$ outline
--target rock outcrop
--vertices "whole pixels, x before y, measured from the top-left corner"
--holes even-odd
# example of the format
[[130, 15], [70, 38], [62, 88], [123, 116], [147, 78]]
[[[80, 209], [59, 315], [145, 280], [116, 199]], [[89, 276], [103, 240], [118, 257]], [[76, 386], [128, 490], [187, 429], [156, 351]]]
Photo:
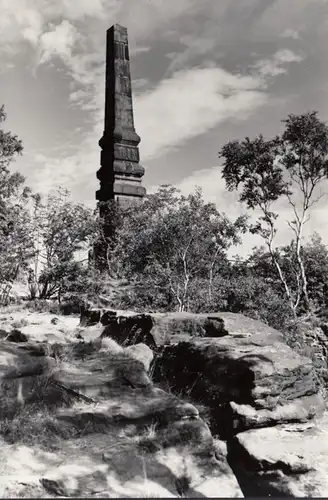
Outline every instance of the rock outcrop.
[[[16, 334], [10, 339], [6, 333], [13, 330], [7, 321], [0, 342], [0, 429], [2, 437], [0, 456], [0, 496], [89, 496], [93, 497], [148, 496], [226, 497], [257, 496], [328, 496], [328, 417], [311, 360], [287, 346], [281, 333], [259, 322], [237, 314], [221, 313], [196, 315], [181, 313], [160, 314], [156, 313], [142, 314], [97, 309], [83, 312], [80, 325], [67, 330], [60, 317], [54, 323], [47, 317], [43, 332], [39, 325], [26, 325], [18, 328], [25, 337]], [[202, 418], [204, 406], [208, 411], [207, 421]]]
[[234, 463], [234, 471], [246, 496], [252, 496], [261, 494], [265, 496], [307, 497], [327, 497], [328, 493], [328, 418], [325, 414], [324, 417], [310, 424], [288, 424], [267, 428], [251, 430], [238, 434], [230, 441], [228, 446], [230, 463]]
[[[281, 333], [261, 323], [238, 314], [222, 313], [207, 315], [175, 314], [140, 314], [107, 312], [103, 310], [98, 319], [104, 326], [102, 337], [112, 337], [124, 346], [143, 341], [157, 353], [152, 366], [153, 379], [174, 392], [207, 406], [210, 410], [210, 425], [212, 432], [227, 441], [228, 459], [245, 494], [250, 496], [269, 495], [306, 496], [327, 495], [327, 482], [324, 478], [328, 464], [326, 433], [319, 426], [327, 424], [325, 405], [311, 360], [287, 346]], [[319, 462], [314, 457], [317, 446]], [[297, 453], [298, 446], [302, 453]]]
[[[142, 342], [155, 349], [185, 339], [192, 337], [221, 337], [227, 335], [228, 331], [225, 328], [225, 322], [221, 314], [216, 313], [212, 314], [168, 313], [145, 313], [139, 314], [132, 312], [117, 311], [102, 309], [92, 309], [82, 311], [80, 320], [82, 326], [91, 326], [99, 323], [105, 327], [102, 334], [103, 337], [109, 336], [123, 345], [129, 345]], [[243, 335], [245, 330], [245, 325], [240, 326], [241, 330], [233, 332], [235, 336]], [[234, 322], [235, 315], [226, 313], [226, 321]], [[245, 318], [247, 324], [248, 318]]]
[[[126, 348], [120, 347], [112, 339], [103, 337], [88, 341], [76, 339], [73, 331], [70, 340], [63, 344], [59, 354], [47, 351], [42, 334], [40, 343], [34, 338], [20, 344], [1, 339], [0, 372], [1, 400], [0, 429], [2, 437], [0, 456], [0, 496], [56, 496], [127, 497], [146, 496], [165, 497], [188, 496], [193, 497], [206, 496], [243, 497], [242, 493], [224, 453], [220, 452], [208, 426], [200, 417], [197, 407], [155, 386], [147, 373], [153, 354], [145, 344]], [[78, 329], [82, 338], [84, 329]]]

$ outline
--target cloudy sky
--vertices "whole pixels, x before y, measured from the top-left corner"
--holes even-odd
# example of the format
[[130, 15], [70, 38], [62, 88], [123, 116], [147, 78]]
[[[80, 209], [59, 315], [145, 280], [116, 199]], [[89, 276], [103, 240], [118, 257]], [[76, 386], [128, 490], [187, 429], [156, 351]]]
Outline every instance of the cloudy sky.
[[[149, 189], [164, 183], [175, 184], [187, 192], [200, 184], [206, 198], [216, 202], [220, 210], [234, 217], [242, 211], [233, 194], [225, 192], [217, 153], [225, 142], [263, 133], [268, 138], [282, 130], [281, 120], [291, 113], [318, 110], [320, 118], [328, 120], [328, 0], [0, 0], [0, 104], [4, 103], [8, 118], [6, 126], [19, 136], [24, 144], [24, 154], [13, 166], [26, 176], [29, 185], [43, 193], [59, 185], [67, 186], [76, 200], [95, 206], [94, 192], [98, 187], [95, 174], [99, 166], [100, 155], [98, 142], [103, 130], [105, 40], [107, 29], [116, 22], [128, 27], [130, 46], [136, 130], [141, 137], [140, 151], [142, 163], [147, 169], [143, 184]], [[318, 230], [328, 244], [325, 228], [328, 218], [324, 200], [313, 213], [306, 234]], [[288, 234], [284, 221], [288, 216], [286, 207], [281, 206], [281, 231], [276, 243], [284, 243]], [[247, 237], [244, 246], [246, 252], [255, 241]]]

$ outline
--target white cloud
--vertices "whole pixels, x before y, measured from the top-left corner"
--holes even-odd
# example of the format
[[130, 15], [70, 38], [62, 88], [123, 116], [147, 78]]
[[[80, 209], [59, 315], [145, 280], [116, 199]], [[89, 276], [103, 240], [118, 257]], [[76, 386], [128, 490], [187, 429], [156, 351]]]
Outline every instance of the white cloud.
[[[105, 30], [116, 21], [128, 27], [131, 51], [136, 57], [149, 49], [149, 44], [159, 28], [164, 29], [167, 41], [171, 20], [177, 25], [177, 19], [186, 20], [189, 15], [209, 5], [211, 1], [187, 0], [168, 1], [164, 0], [57, 0], [0, 0], [1, 6], [0, 30], [2, 46], [14, 51], [17, 43], [28, 41], [39, 53], [38, 63], [50, 64], [54, 56], [61, 58], [71, 78], [69, 105], [87, 112], [86, 120], [91, 119], [90, 133], [88, 139], [81, 142], [81, 148], [74, 157], [67, 146], [65, 159], [59, 159], [53, 151], [44, 151], [45, 156], [36, 158], [40, 168], [31, 171], [37, 189], [46, 190], [55, 184], [66, 184], [74, 189], [77, 179], [88, 182], [99, 164], [99, 150], [96, 144], [102, 133], [104, 105], [104, 78]], [[140, 147], [143, 160], [155, 158], [230, 119], [244, 119], [268, 101], [266, 77], [287, 71], [283, 65], [302, 59], [288, 49], [276, 53], [272, 59], [259, 61], [255, 67], [253, 76], [243, 76], [230, 73], [217, 67], [197, 68], [176, 72], [163, 80], [154, 89], [146, 91], [148, 81], [140, 79], [134, 83], [135, 119], [137, 132], [143, 137]], [[195, 55], [206, 55], [217, 43], [216, 32], [208, 35], [206, 31], [197, 41], [193, 36], [181, 35], [181, 40], [187, 47], [186, 52], [177, 58], [170, 67], [170, 72], [182, 67]], [[78, 146], [72, 143], [73, 150]]]
[[138, 47], [132, 47], [134, 48], [129, 47], [130, 56], [131, 55], [137, 56], [136, 55], [149, 52], [151, 49], [151, 47], [149, 46], [140, 46]]
[[256, 77], [233, 75], [219, 68], [197, 69], [177, 72], [170, 78], [163, 80], [154, 90], [137, 95], [135, 101], [136, 128], [141, 137], [145, 138], [140, 147], [143, 158], [149, 159], [162, 154], [172, 148], [182, 144], [187, 140], [204, 133], [224, 121], [232, 118], [237, 119], [244, 119], [254, 110], [265, 103], [267, 97], [265, 93], [261, 91], [261, 82]]
[[29, 42], [33, 45], [36, 45], [39, 37], [42, 32], [43, 20], [42, 12], [37, 7], [36, 3], [32, 0], [1, 0], [1, 4], [0, 29], [2, 45], [1, 52], [4, 47], [6, 53], [6, 44], [10, 44], [11, 52], [17, 52], [19, 48], [15, 44], [24, 40]]
[[288, 64], [295, 62], [300, 62], [304, 60], [304, 56], [299, 55], [295, 53], [288, 49], [283, 49], [278, 51], [270, 58], [257, 61], [253, 66], [253, 67], [261, 76], [266, 77], [270, 77], [279, 75], [287, 73], [287, 68], [282, 66]]
[[168, 68], [167, 69], [166, 74], [169, 74], [182, 68], [195, 56], [200, 56], [208, 54], [214, 48], [217, 43], [217, 39], [214, 35], [206, 37], [204, 34], [202, 38], [195, 38], [191, 36], [185, 36], [180, 38], [180, 42], [188, 47], [183, 52], [179, 53], [168, 53], [167, 57], [172, 60]]
[[68, 0], [61, 0], [61, 2], [56, 2], [58, 6], [61, 10], [61, 15], [69, 19], [74, 20], [78, 20], [83, 19], [86, 17], [93, 17], [100, 18], [106, 15], [106, 4], [109, 5], [114, 2], [99, 0], [80, 0], [76, 1]]
[[70, 23], [66, 20], [63, 20], [60, 24], [56, 26], [51, 30], [46, 32], [41, 35], [39, 44], [40, 54], [40, 64], [47, 62], [55, 55], [59, 56], [65, 61], [70, 60], [72, 56], [72, 50], [78, 39], [79, 38], [77, 29]]
[[301, 38], [299, 32], [295, 30], [288, 28], [284, 30], [284, 31], [281, 35], [281, 37], [286, 38], [291, 38], [297, 40]]
[[294, 62], [301, 62], [304, 58], [303, 56], [295, 54], [295, 53], [290, 50], [286, 49], [282, 49], [277, 52], [274, 56], [274, 60], [277, 61], [277, 64], [282, 64]]
[[40, 153], [38, 153], [34, 155], [34, 160], [37, 162], [43, 163], [43, 162], [47, 161], [47, 157], [44, 155]]
[[237, 193], [227, 191], [224, 179], [222, 179], [222, 168], [219, 166], [215, 166], [208, 168], [199, 170], [194, 172], [185, 178], [176, 186], [186, 195], [195, 190], [196, 187], [201, 187], [205, 200], [211, 202], [216, 203], [222, 212], [227, 212], [231, 218], [235, 218], [245, 212], [245, 207], [238, 203], [237, 197]]

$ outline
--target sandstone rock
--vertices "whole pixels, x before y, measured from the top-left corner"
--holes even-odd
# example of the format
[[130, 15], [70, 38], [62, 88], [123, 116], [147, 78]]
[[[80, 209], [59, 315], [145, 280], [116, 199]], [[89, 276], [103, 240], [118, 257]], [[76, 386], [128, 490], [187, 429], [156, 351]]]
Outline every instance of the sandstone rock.
[[[176, 497], [181, 495], [190, 498], [198, 498], [202, 496], [213, 497], [243, 497], [237, 482], [232, 479], [232, 473], [224, 457], [220, 463], [218, 460], [199, 457], [194, 455], [189, 451], [184, 452], [173, 446], [154, 453], [141, 454], [135, 441], [117, 437], [114, 442], [112, 433], [102, 435], [91, 435], [66, 443], [64, 447], [65, 454], [61, 466], [42, 473], [41, 482], [45, 489], [53, 494], [63, 496], [97, 496], [114, 498], [121, 497]], [[80, 450], [85, 450], [83, 458]]]
[[152, 351], [147, 345], [141, 343], [139, 344], [128, 346], [125, 350], [129, 355], [141, 362], [144, 366], [146, 371], [148, 372], [150, 368], [151, 362], [153, 361], [154, 355]]
[[188, 391], [192, 399], [202, 402], [210, 407], [220, 435], [229, 435], [250, 428], [276, 424], [281, 422], [300, 421], [312, 418], [323, 410], [323, 400], [318, 391], [316, 379], [311, 361], [299, 355], [280, 340], [279, 334], [271, 333], [266, 338], [263, 331], [248, 337], [238, 338], [230, 335], [220, 339], [199, 339], [166, 347], [157, 360], [154, 372], [154, 381], [167, 380], [174, 391]]
[[39, 357], [31, 356], [29, 353], [15, 345], [11, 345], [2, 340], [0, 343], [0, 381], [8, 380], [16, 378], [22, 378], [27, 376], [40, 375], [49, 371], [54, 365], [54, 360], [48, 357]]
[[193, 420], [177, 420], [171, 423], [164, 429], [160, 429], [159, 434], [159, 438], [162, 446], [167, 447], [174, 446], [178, 448], [181, 447], [188, 447], [194, 454], [206, 456], [208, 459], [212, 458], [215, 454], [213, 437], [209, 428], [203, 420], [199, 419]]
[[0, 341], [0, 418], [8, 418], [13, 415], [25, 405], [40, 402], [45, 405], [55, 406], [64, 402], [62, 391], [51, 385], [51, 375], [56, 366], [56, 362], [53, 358], [44, 355], [39, 351], [35, 352], [35, 345], [29, 346], [29, 342], [22, 344], [11, 344], [5, 341]]
[[[0, 371], [7, 400], [9, 393], [11, 399], [16, 401], [19, 390], [19, 381], [23, 382], [23, 400], [32, 402], [31, 395], [37, 394], [46, 405], [52, 400], [56, 410], [46, 413], [50, 429], [67, 428], [56, 451], [46, 453], [33, 471], [32, 493], [40, 488], [49, 495], [118, 497], [154, 496], [175, 497], [180, 494], [190, 497], [208, 496], [241, 497], [241, 493], [224, 456], [220, 462], [215, 456], [213, 439], [209, 427], [200, 418], [196, 407], [154, 386], [146, 372], [152, 357], [152, 351], [146, 345], [135, 345], [130, 348], [119, 347], [111, 338], [102, 338], [87, 342], [72, 342], [61, 346], [64, 350], [56, 360], [49, 357], [49, 346], [44, 342], [29, 342], [14, 344], [2, 340], [0, 347]], [[38, 446], [26, 455], [25, 463], [20, 463], [15, 453], [15, 444], [6, 449], [6, 460], [0, 459], [0, 479], [3, 472], [9, 480], [7, 491], [12, 491], [18, 477], [29, 477], [22, 479], [27, 483], [32, 479], [28, 470]], [[31, 418], [30, 413], [35, 407], [41, 416], [32, 420], [40, 422], [33, 429], [44, 423], [41, 405], [27, 407], [26, 417]], [[153, 452], [142, 447], [142, 437], [149, 435], [153, 438]], [[40, 431], [43, 440], [45, 430], [41, 426]], [[4, 470], [3, 462], [11, 465]], [[72, 435], [75, 439], [66, 439]]]
[[249, 405], [240, 405], [232, 401], [230, 403], [232, 424], [234, 429], [234, 434], [246, 429], [265, 427], [280, 424], [286, 422], [306, 422], [311, 419], [317, 414], [323, 412], [325, 408], [325, 403], [320, 393], [308, 396], [304, 396], [289, 403], [287, 402], [282, 405], [278, 404], [275, 408], [270, 410], [266, 409], [256, 409]]
[[110, 337], [122, 345], [132, 345], [136, 343], [144, 343], [153, 349], [159, 348], [166, 345], [195, 337], [209, 337], [218, 338], [226, 336], [242, 337], [249, 337], [255, 335], [263, 335], [283, 340], [282, 336], [279, 332], [256, 320], [251, 319], [239, 314], [229, 313], [198, 314], [186, 313], [149, 313], [139, 314], [130, 312], [108, 310], [92, 309], [81, 314], [81, 324], [88, 324], [89, 318], [94, 314], [95, 322], [100, 321], [105, 327], [102, 334], [103, 337]]
[[228, 442], [229, 460], [245, 494], [249, 496], [269, 495], [274, 496], [309, 497], [326, 497], [328, 493], [328, 419], [326, 414], [316, 425], [282, 425], [263, 429], [251, 430], [240, 433]]
[[79, 339], [80, 337], [86, 341], [92, 341], [100, 337], [101, 333], [102, 333], [103, 329], [102, 325], [97, 323], [98, 324], [90, 326], [84, 327], [80, 327], [77, 329], [76, 336], [79, 335]]
[[68, 390], [72, 390], [92, 400], [99, 398], [103, 398], [112, 394], [115, 389], [119, 388], [123, 391], [124, 387], [141, 388], [145, 388], [152, 387], [152, 383], [146, 373], [142, 363], [123, 354], [112, 354], [107, 352], [95, 351], [90, 350], [84, 360], [74, 359], [69, 363], [64, 364], [52, 375], [51, 379], [62, 387]]
[[[88, 433], [107, 429], [119, 424], [123, 426], [133, 425], [136, 428], [145, 428], [146, 426], [155, 425], [162, 430], [162, 436], [167, 436], [167, 429], [173, 432], [175, 423], [187, 424], [192, 421], [199, 420], [198, 410], [192, 405], [188, 403], [184, 403], [174, 396], [164, 393], [158, 393], [149, 390], [129, 388], [115, 393], [111, 395], [110, 401], [106, 400], [101, 401], [96, 404], [90, 404], [86, 403], [76, 404], [71, 408], [62, 408], [57, 410], [56, 414], [58, 419], [75, 425], [84, 433]], [[177, 431], [174, 431], [177, 440]]]
[[40, 481], [43, 487], [48, 491], [57, 495], [66, 497], [83, 495], [84, 496], [92, 495], [95, 493], [107, 492], [107, 477], [108, 467], [102, 463], [92, 467], [86, 465], [70, 464], [66, 464], [51, 472], [45, 477], [41, 478]]

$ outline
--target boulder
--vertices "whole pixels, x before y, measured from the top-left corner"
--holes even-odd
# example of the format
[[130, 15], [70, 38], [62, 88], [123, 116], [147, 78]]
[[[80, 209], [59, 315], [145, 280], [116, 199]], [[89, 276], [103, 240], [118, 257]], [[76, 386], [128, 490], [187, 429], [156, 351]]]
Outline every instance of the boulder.
[[319, 392], [316, 378], [311, 360], [298, 354], [281, 341], [279, 334], [271, 333], [267, 336], [260, 332], [250, 336], [238, 337], [230, 335], [217, 339], [211, 338], [195, 339], [189, 342], [181, 342], [176, 345], [167, 346], [157, 358], [154, 370], [154, 381], [166, 380], [173, 391], [188, 393], [194, 401], [200, 401], [211, 409], [213, 420], [215, 427], [214, 431], [226, 437], [251, 428], [277, 424], [282, 422], [305, 421], [321, 413], [324, 408], [324, 401]]
[[[186, 424], [191, 421], [200, 420], [198, 410], [192, 405], [188, 403], [184, 403], [177, 398], [164, 392], [159, 393], [150, 390], [126, 388], [123, 387], [121, 391], [113, 392], [110, 400], [104, 399], [95, 404], [91, 404], [86, 402], [76, 404], [71, 408], [61, 408], [57, 410], [56, 417], [60, 420], [76, 426], [85, 434], [88, 433], [103, 430], [110, 429], [114, 426], [120, 426], [124, 427], [131, 426], [142, 429], [155, 424], [162, 433], [162, 439], [172, 431], [177, 422]], [[200, 425], [205, 426], [205, 424], [202, 420]], [[179, 434], [181, 439], [182, 434]]]
[[[42, 474], [40, 481], [47, 492], [61, 496], [96, 496], [114, 498], [120, 497], [131, 498], [159, 497], [174, 498], [178, 496], [191, 498], [208, 497], [243, 497], [242, 493], [224, 456], [220, 461], [214, 459], [204, 458], [194, 455], [190, 452], [184, 452], [173, 446], [148, 453], [142, 452], [138, 446], [138, 440], [116, 438], [116, 446], [113, 446], [112, 434], [90, 435], [77, 440], [74, 445], [70, 442], [65, 445], [65, 456], [60, 466], [50, 469]], [[79, 450], [87, 450], [79, 454]]]
[[112, 353], [105, 351], [95, 350], [90, 349], [81, 360], [80, 357], [74, 358], [68, 363], [62, 363], [59, 368], [52, 375], [51, 379], [62, 388], [81, 396], [82, 399], [93, 401], [108, 397], [118, 390], [122, 391], [126, 388], [145, 388], [152, 387], [152, 383], [147, 375], [142, 363], [123, 353]]
[[326, 413], [320, 420], [313, 424], [289, 425], [281, 425], [273, 427], [246, 431], [239, 434], [228, 442], [228, 457], [245, 495], [250, 497], [257, 496], [328, 497], [328, 417]]
[[147, 345], [140, 343], [138, 344], [137, 344], [126, 347], [125, 352], [135, 359], [136, 359], [142, 363], [143, 363], [145, 369], [148, 373], [149, 369], [154, 357], [154, 355], [152, 351]]
[[43, 398], [41, 387], [45, 385], [56, 363], [54, 359], [47, 356], [34, 355], [30, 353], [25, 349], [20, 349], [20, 344], [11, 344], [5, 341], [0, 341], [0, 398], [1, 402], [0, 411], [0, 418], [8, 417], [20, 408], [25, 404]]
[[[110, 310], [94, 310], [100, 314], [99, 320], [105, 327], [101, 336], [112, 338], [122, 345], [131, 345], [142, 342], [148, 345], [153, 349], [160, 348], [166, 345], [173, 344], [192, 338], [206, 337], [219, 338], [227, 336], [240, 337], [247, 337], [265, 332], [265, 336], [273, 336], [282, 340], [282, 334], [258, 321], [248, 318], [242, 315], [231, 313], [198, 314], [186, 313], [146, 313], [140, 314], [128, 312], [117, 312]], [[86, 322], [82, 314], [81, 323]], [[92, 315], [92, 310], [87, 314]]]

